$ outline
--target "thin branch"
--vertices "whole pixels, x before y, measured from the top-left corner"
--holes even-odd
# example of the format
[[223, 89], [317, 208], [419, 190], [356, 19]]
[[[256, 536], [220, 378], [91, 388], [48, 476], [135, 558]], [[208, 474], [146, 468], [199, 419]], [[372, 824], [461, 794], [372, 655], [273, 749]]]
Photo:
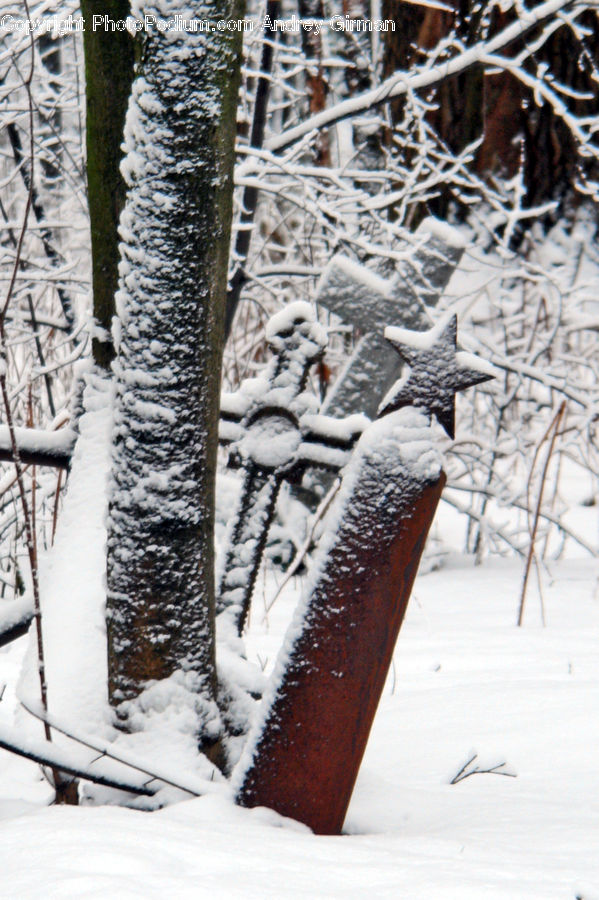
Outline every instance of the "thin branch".
[[278, 587], [276, 593], [270, 601], [265, 607], [263, 622], [265, 621], [269, 613], [285, 587], [298, 570], [314, 540], [314, 535], [317, 524], [320, 522], [327, 512], [340, 487], [341, 482], [338, 478], [324, 497], [314, 515], [310, 530], [305, 540], [301, 546], [297, 551], [296, 555], [286, 571], [282, 581]]
[[526, 592], [531, 565], [535, 549], [535, 545], [541, 506], [544, 492], [548, 468], [551, 460], [555, 443], [559, 430], [560, 424], [566, 409], [565, 399], [561, 404], [539, 444], [535, 453], [529, 479], [529, 486], [540, 449], [551, 433], [551, 438], [541, 476], [541, 482], [530, 533], [530, 543], [524, 573], [519, 606], [518, 627], [522, 626], [524, 613]]
[[[10, 438], [10, 442], [22, 509], [31, 574], [33, 591], [33, 615], [36, 629], [38, 669], [42, 706], [47, 710], [47, 690], [42, 629], [38, 561], [31, 512], [26, 493], [23, 468], [16, 436], [7, 384], [7, 365], [8, 359], [5, 329], [5, 317], [12, 298], [17, 274], [20, 266], [23, 245], [33, 198], [34, 164], [34, 119], [31, 86], [34, 73], [35, 53], [33, 32], [30, 32], [30, 47], [31, 59], [29, 72], [23, 83], [28, 100], [28, 117], [30, 136], [30, 173], [31, 177], [21, 229], [18, 238], [12, 275], [4, 302], [0, 312], [0, 390]], [[56, 767], [52, 767], [52, 773], [57, 791], [62, 783], [60, 772]], [[51, 742], [51, 730], [45, 722], [44, 729], [46, 740]], [[28, 0], [23, 0], [27, 19], [30, 19]]]
[[[233, 251], [237, 264], [227, 295], [225, 318], [225, 341], [229, 336], [242, 291], [246, 279], [244, 268], [250, 245], [259, 192], [257, 187], [249, 185], [244, 188], [241, 201], [241, 213]], [[262, 148], [267, 115], [274, 51], [274, 44], [270, 41], [264, 41], [255, 97], [250, 143], [251, 148]], [[280, 0], [267, 0], [266, 15], [272, 19], [276, 18], [279, 10]]]
[[149, 768], [130, 754], [116, 750], [110, 743], [102, 741], [93, 736], [81, 735], [75, 733], [64, 723], [55, 716], [50, 714], [39, 707], [35, 701], [20, 699], [21, 704], [31, 715], [50, 726], [56, 731], [106, 758], [140, 772], [151, 780], [156, 780], [194, 796], [198, 796], [218, 790], [221, 783], [193, 777], [181, 778], [180, 774], [176, 775], [165, 769]]
[[50, 742], [30, 740], [17, 734], [15, 730], [4, 724], [0, 724], [0, 748], [25, 758], [56, 771], [101, 785], [141, 796], [153, 796], [158, 790], [142, 785], [135, 785], [128, 782], [90, 771], [86, 766], [80, 764], [63, 748], [58, 748]]
[[516, 778], [516, 773], [506, 771], [502, 771], [508, 763], [504, 762], [488, 768], [483, 768], [477, 765], [470, 769], [468, 768], [478, 758], [478, 754], [474, 753], [453, 777], [450, 782], [452, 786], [475, 774], [488, 774], [501, 775], [505, 777]]

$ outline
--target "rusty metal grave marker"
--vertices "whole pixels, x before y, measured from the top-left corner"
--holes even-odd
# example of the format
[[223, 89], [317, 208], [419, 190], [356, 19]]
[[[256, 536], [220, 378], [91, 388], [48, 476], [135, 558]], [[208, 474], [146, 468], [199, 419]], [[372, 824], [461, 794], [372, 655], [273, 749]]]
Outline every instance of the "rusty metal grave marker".
[[391, 328], [386, 333], [412, 370], [393, 392], [377, 420], [364, 431], [344, 476], [341, 488], [328, 520], [305, 596], [291, 626], [264, 700], [259, 723], [250, 737], [245, 761], [234, 775], [238, 803], [247, 806], [266, 806], [304, 823], [320, 834], [340, 834], [427, 535], [445, 479], [429, 426], [432, 412], [445, 427], [452, 428], [455, 392], [493, 377], [479, 368], [471, 370], [472, 356], [456, 353], [455, 319], [422, 335]]
[[229, 540], [217, 593], [217, 615], [225, 613], [239, 634], [243, 632], [279, 489], [285, 479], [297, 479], [306, 466], [321, 467], [337, 472], [347, 463], [353, 446], [368, 421], [364, 416], [354, 415], [342, 421], [315, 414], [315, 398], [305, 391], [309, 368], [323, 352], [327, 340], [325, 330], [316, 322], [314, 312], [309, 304], [299, 301], [272, 317], [267, 326], [267, 341], [276, 354], [262, 378], [248, 381], [236, 393], [222, 396], [219, 439], [244, 471], [240, 501], [229, 528]]

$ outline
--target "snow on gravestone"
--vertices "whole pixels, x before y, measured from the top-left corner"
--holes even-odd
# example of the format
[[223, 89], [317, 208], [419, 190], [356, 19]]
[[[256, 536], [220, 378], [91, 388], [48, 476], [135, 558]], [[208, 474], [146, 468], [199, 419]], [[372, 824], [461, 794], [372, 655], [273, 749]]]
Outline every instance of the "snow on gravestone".
[[[362, 336], [354, 352], [325, 399], [322, 412], [337, 418], [360, 412], [374, 419], [381, 399], [400, 375], [401, 362], [382, 336], [385, 327], [391, 325], [424, 332], [432, 325], [428, 310], [437, 304], [461, 258], [464, 250], [463, 237], [457, 230], [432, 217], [427, 217], [415, 232], [415, 239], [422, 242], [410, 261], [399, 262], [392, 277], [384, 277], [381, 267], [374, 271], [339, 254], [332, 259], [325, 269], [317, 287], [316, 302], [361, 332]], [[311, 472], [307, 485], [324, 494], [332, 482], [332, 477], [325, 472]]]
[[427, 310], [438, 302], [462, 256], [465, 244], [459, 232], [430, 216], [422, 222], [415, 234], [423, 243], [410, 262], [399, 263], [392, 277], [383, 277], [381, 270], [373, 271], [341, 255], [335, 255], [325, 269], [317, 287], [316, 302], [359, 330], [364, 335], [325, 401], [322, 412], [339, 417], [360, 411], [374, 419], [381, 398], [400, 375], [401, 362], [382, 336], [386, 326], [395, 326], [422, 332], [430, 328], [431, 320]]
[[381, 418], [367, 427], [345, 472], [340, 492], [330, 512], [303, 600], [295, 614], [262, 704], [262, 711], [234, 777], [238, 802], [246, 806], [266, 806], [304, 823], [320, 834], [340, 833], [427, 536], [445, 480], [429, 423], [432, 411], [443, 425], [452, 427], [455, 392], [493, 376], [469, 354], [456, 354], [455, 318], [422, 335], [389, 328], [386, 332], [396, 350], [410, 359], [411, 373], [387, 396]]

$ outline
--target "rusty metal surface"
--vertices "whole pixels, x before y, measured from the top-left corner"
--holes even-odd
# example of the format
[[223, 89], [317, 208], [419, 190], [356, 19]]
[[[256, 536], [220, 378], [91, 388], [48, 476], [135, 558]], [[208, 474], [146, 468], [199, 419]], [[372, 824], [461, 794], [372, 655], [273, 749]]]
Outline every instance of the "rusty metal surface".
[[254, 761], [246, 772], [237, 799], [244, 806], [266, 806], [309, 825], [317, 834], [340, 834], [424, 546], [445, 480], [443, 473], [434, 481], [421, 482], [390, 459], [382, 469], [365, 462], [308, 602], [302, 629], [294, 642], [285, 671], [266, 716], [253, 752]]

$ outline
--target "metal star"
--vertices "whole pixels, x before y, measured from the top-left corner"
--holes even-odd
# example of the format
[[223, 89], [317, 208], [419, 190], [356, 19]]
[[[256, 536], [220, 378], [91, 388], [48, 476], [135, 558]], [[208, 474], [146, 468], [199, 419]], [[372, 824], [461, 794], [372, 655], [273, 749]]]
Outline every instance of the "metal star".
[[434, 414], [438, 422], [453, 440], [455, 433], [455, 393], [493, 378], [492, 367], [468, 353], [456, 352], [457, 342], [457, 317], [453, 316], [448, 322], [443, 322], [426, 332], [416, 332], [391, 327], [386, 329], [384, 336], [409, 366], [409, 374], [398, 382], [385, 397], [379, 409], [379, 417], [404, 407], [411, 406], [423, 409], [430, 414]]

